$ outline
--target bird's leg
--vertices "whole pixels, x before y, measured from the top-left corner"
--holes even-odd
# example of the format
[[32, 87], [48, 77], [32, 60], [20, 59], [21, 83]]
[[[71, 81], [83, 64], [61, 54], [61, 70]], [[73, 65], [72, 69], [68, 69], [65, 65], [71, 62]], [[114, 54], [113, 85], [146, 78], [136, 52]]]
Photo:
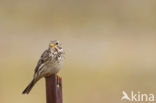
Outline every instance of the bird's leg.
[[61, 76], [57, 74], [57, 85], [60, 86], [61, 86], [61, 82], [60, 79], [61, 81]]

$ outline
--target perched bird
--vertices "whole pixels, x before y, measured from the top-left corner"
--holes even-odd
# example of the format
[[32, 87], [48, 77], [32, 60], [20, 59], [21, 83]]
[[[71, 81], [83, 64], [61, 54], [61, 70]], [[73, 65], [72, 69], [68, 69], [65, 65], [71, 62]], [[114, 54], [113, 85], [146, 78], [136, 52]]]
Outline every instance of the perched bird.
[[64, 51], [60, 42], [56, 40], [52, 41], [50, 41], [49, 45], [47, 50], [44, 51], [40, 58], [34, 71], [34, 75], [32, 81], [30, 83], [25, 89], [22, 93], [24, 94], [28, 94], [36, 83], [37, 81], [43, 77], [47, 77], [52, 75], [53, 74], [58, 73], [61, 68], [62, 65], [64, 61]]

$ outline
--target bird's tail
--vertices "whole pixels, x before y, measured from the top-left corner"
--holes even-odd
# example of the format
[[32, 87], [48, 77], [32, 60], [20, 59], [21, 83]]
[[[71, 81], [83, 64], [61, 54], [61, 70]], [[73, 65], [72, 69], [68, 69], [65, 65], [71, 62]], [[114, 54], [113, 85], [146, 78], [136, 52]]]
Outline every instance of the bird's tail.
[[22, 93], [23, 94], [29, 94], [29, 93], [33, 87], [35, 85], [36, 81], [34, 78], [24, 90]]

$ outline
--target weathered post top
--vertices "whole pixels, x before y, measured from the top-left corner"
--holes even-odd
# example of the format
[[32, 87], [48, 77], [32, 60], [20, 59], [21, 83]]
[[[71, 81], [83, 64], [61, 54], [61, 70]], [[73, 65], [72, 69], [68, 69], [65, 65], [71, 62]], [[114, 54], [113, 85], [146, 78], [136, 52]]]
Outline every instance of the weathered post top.
[[58, 75], [54, 74], [49, 77], [45, 78], [46, 82], [46, 103], [63, 103], [62, 100], [62, 78], [57, 78], [57, 76]]

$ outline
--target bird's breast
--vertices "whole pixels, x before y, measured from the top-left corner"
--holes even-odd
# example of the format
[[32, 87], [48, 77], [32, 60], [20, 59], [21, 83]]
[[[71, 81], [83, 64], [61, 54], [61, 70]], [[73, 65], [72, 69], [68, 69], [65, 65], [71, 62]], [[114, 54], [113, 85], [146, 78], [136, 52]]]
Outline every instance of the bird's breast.
[[64, 60], [63, 59], [62, 57], [60, 61], [59, 59], [54, 62], [54, 61], [49, 62], [47, 66], [47, 73], [50, 74], [54, 74], [60, 71], [61, 68]]

